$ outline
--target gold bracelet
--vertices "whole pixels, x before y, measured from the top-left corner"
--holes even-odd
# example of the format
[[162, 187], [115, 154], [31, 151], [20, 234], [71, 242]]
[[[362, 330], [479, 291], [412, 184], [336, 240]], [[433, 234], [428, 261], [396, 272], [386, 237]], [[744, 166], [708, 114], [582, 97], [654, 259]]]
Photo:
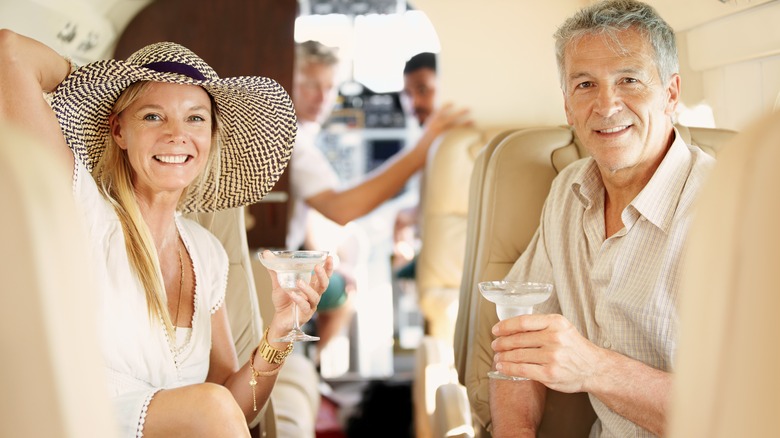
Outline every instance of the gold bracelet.
[[263, 338], [259, 348], [259, 353], [261, 357], [271, 364], [283, 364], [286, 358], [293, 350], [294, 345], [291, 341], [286, 349], [282, 350], [272, 347], [269, 343], [267, 337], [269, 328], [266, 328], [264, 332]]
[[256, 397], [256, 393], [257, 377], [266, 377], [278, 374], [285, 359], [289, 355], [293, 348], [293, 343], [290, 343], [286, 350], [281, 350], [276, 349], [270, 346], [267, 341], [267, 336], [268, 330], [267, 327], [264, 333], [262, 344], [263, 350], [264, 352], [266, 347], [271, 348], [275, 354], [270, 358], [279, 362], [273, 362], [264, 355], [262, 356], [270, 363], [275, 363], [279, 366], [269, 371], [259, 371], [254, 368], [254, 358], [260, 348], [260, 345], [254, 349], [250, 355], [250, 368], [252, 376], [249, 382], [252, 391], [253, 403], [253, 411], [257, 412]]

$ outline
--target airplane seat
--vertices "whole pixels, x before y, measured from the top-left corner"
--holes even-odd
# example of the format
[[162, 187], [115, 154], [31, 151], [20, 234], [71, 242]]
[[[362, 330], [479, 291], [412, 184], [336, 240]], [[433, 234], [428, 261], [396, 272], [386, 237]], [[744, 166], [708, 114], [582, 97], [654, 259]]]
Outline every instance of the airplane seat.
[[[261, 306], [273, 306], [270, 300], [261, 302], [256, 287], [253, 266], [248, 247], [245, 223], [245, 207], [209, 213], [192, 214], [188, 216], [199, 222], [219, 239], [227, 253], [229, 261], [229, 269], [226, 296], [225, 301], [234, 341], [240, 364], [246, 363], [251, 353], [260, 342], [262, 337], [264, 328]], [[309, 434], [313, 434], [316, 411], [319, 405], [317, 386], [318, 382], [316, 370], [311, 362], [304, 358], [296, 355], [290, 355], [281, 370], [269, 401], [250, 425], [253, 429], [257, 426], [266, 438], [283, 437], [302, 437], [309, 436], [303, 431], [310, 430]], [[295, 410], [292, 414], [288, 411], [291, 407], [287, 399], [295, 400]]]
[[428, 335], [450, 342], [453, 338], [459, 288], [465, 249], [466, 219], [468, 211], [468, 188], [474, 161], [480, 149], [494, 136], [505, 129], [500, 127], [480, 127], [472, 126], [452, 130], [443, 134], [429, 152], [424, 171], [420, 222], [421, 245], [416, 267], [416, 284], [420, 300], [420, 306], [428, 326]]
[[780, 187], [780, 112], [776, 112], [755, 123], [732, 141], [719, 155], [719, 159], [702, 192], [690, 233], [680, 296], [680, 337], [670, 409], [669, 437], [696, 437], [771, 436], [777, 434], [777, 416], [780, 411], [780, 351], [776, 339], [780, 324], [777, 313], [780, 308], [780, 272], [777, 268], [780, 255], [780, 202], [773, 188]]
[[475, 432], [468, 399], [465, 387], [457, 383], [448, 383], [437, 388], [436, 393], [436, 402], [437, 408], [433, 424], [433, 436], [439, 438], [475, 438]]
[[423, 177], [420, 214], [421, 246], [417, 261], [415, 285], [418, 293], [420, 308], [427, 325], [427, 333], [416, 351], [414, 363], [413, 399], [416, 436], [422, 438], [431, 437], [431, 416], [435, 408], [436, 390], [440, 385], [458, 381], [454, 372], [452, 344], [454, 337], [459, 291], [465, 247], [466, 226], [468, 211], [468, 188], [474, 161], [479, 151], [489, 141], [507, 128], [499, 126], [472, 126], [450, 130], [443, 134], [430, 150]]
[[[320, 377], [313, 362], [304, 354], [300, 354], [302, 350], [309, 343], [298, 343], [293, 353], [287, 359], [279, 374], [269, 403], [274, 410], [275, 429], [279, 438], [314, 438], [316, 422], [321, 400], [319, 389]], [[270, 274], [253, 253], [250, 262], [256, 293], [261, 315], [263, 321], [271, 321], [274, 311], [271, 295], [272, 288]]]
[[0, 217], [0, 276], [3, 284], [3, 304], [0, 308], [0, 344], [2, 352], [2, 371], [0, 375], [3, 402], [0, 411], [0, 437], [43, 437], [66, 438], [85, 436], [118, 437], [118, 431], [108, 394], [96, 330], [98, 305], [97, 291], [90, 268], [86, 232], [71, 190], [72, 175], [52, 162], [49, 151], [25, 134], [5, 124], [0, 124], [0, 195], [4, 212]]
[[[494, 304], [483, 299], [475, 286], [480, 281], [503, 279], [524, 250], [538, 226], [541, 210], [554, 177], [567, 165], [588, 154], [568, 126], [521, 129], [509, 134], [491, 149], [486, 148], [477, 161], [470, 193], [468, 232], [456, 336], [454, 345], [455, 363], [460, 383], [465, 385], [472, 410], [472, 415], [480, 436], [486, 434], [490, 424], [487, 372], [491, 369], [493, 353], [490, 345], [493, 339], [490, 328], [498, 321]], [[549, 390], [544, 415], [539, 432], [539, 437], [587, 436], [596, 417], [586, 394], [565, 394]], [[696, 144], [700, 144], [712, 153], [733, 135], [732, 131], [677, 126], [681, 136]]]

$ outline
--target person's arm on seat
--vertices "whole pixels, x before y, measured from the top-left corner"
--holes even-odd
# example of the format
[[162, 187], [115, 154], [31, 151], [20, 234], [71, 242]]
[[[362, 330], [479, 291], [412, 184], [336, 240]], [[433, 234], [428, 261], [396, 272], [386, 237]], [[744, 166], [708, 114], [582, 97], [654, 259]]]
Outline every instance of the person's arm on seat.
[[468, 109], [455, 109], [450, 103], [433, 113], [425, 126], [424, 132], [414, 147], [393, 157], [384, 165], [373, 172], [362, 182], [345, 190], [326, 190], [306, 199], [307, 204], [334, 222], [343, 225], [370, 212], [382, 203], [398, 193], [413, 174], [422, 168], [427, 158], [429, 149], [440, 134], [449, 129], [471, 123], [467, 118]]

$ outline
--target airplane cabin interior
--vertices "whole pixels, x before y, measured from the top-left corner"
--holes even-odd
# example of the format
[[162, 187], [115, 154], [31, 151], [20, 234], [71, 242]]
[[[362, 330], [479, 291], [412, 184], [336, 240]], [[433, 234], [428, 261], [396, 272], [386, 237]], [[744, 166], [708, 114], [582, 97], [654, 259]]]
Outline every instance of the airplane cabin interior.
[[[566, 18], [596, 0], [516, 1], [371, 0], [0, 0], [0, 27], [39, 40], [80, 66], [108, 58], [124, 59], [139, 48], [156, 41], [174, 41], [196, 52], [223, 77], [266, 76], [293, 93], [296, 43], [313, 40], [336, 49], [339, 57], [331, 110], [314, 142], [344, 187], [355, 186], [413, 148], [427, 127], [417, 121], [404, 88], [404, 64], [417, 52], [436, 54], [437, 102], [466, 106], [471, 122], [437, 136], [421, 168], [398, 191], [368, 213], [342, 226], [312, 209], [306, 222], [319, 238], [310, 244], [352, 260], [353, 316], [320, 351], [316, 343], [298, 342], [282, 368], [268, 402], [247, 426], [252, 437], [299, 438], [412, 437], [492, 437], [488, 375], [494, 335], [480, 328], [496, 318], [496, 306], [479, 295], [479, 282], [504, 279], [534, 237], [553, 181], [571, 164], [591, 155], [569, 122], [556, 61], [553, 33]], [[780, 350], [773, 339], [780, 329], [774, 310], [780, 309], [779, 201], [775, 192], [780, 154], [780, 0], [644, 0], [674, 29], [682, 93], [672, 119], [678, 136], [716, 160], [692, 219], [676, 304], [679, 314], [675, 361], [664, 437], [774, 436], [780, 404]], [[70, 177], [47, 167], [47, 158], [20, 130], [2, 123], [0, 129], [0, 192], [6, 203], [1, 226], [0, 281], [7, 301], [0, 315], [2, 335], [0, 437], [118, 437], [94, 326], [97, 293], [91, 277], [77, 209], [61, 182]], [[256, 255], [261, 249], [284, 249], [292, 208], [291, 179], [286, 171], [262, 201], [242, 208], [186, 215], [214, 234], [226, 250], [229, 264], [225, 301], [236, 354], [240, 364], [247, 363], [274, 314], [271, 277]], [[537, 436], [555, 438], [588, 436], [598, 416], [587, 393], [550, 390]], [[417, 224], [399, 241], [394, 229], [400, 214], [413, 209]], [[302, 328], [309, 333], [318, 329], [313, 320]]]

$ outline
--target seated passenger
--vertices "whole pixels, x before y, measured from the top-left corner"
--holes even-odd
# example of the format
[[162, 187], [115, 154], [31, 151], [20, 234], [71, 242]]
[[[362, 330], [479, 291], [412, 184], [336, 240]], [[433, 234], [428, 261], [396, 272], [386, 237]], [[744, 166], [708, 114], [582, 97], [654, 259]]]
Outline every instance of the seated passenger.
[[[314, 143], [322, 124], [330, 113], [335, 95], [336, 67], [339, 61], [335, 50], [315, 41], [307, 41], [296, 45], [296, 63], [294, 71], [292, 95], [299, 124], [299, 132], [290, 167], [290, 181], [293, 210], [290, 216], [286, 246], [290, 249], [301, 249], [306, 239], [308, 209], [312, 208], [331, 221], [343, 225], [368, 213], [397, 194], [414, 174], [423, 167], [430, 147], [441, 132], [464, 123], [465, 110], [457, 110], [449, 106], [432, 117], [422, 137], [415, 146], [398, 154], [359, 183], [345, 189], [339, 188], [339, 178], [323, 154]], [[347, 292], [352, 287], [350, 275], [343, 270], [333, 281], [333, 285], [323, 296], [324, 307], [319, 308], [316, 319], [320, 350], [349, 320], [352, 314]], [[319, 239], [315, 236], [307, 236], [314, 241]]]
[[[224, 301], [228, 267], [227, 255], [215, 237], [179, 213], [231, 208], [259, 201], [285, 169], [295, 136], [295, 118], [289, 97], [277, 83], [263, 77], [219, 78], [214, 70], [189, 50], [174, 43], [158, 43], [144, 47], [125, 60], [102, 60], [77, 69], [47, 46], [7, 30], [0, 31], [0, 118], [36, 134], [41, 142], [50, 147], [51, 158], [71, 170], [74, 196], [82, 207], [100, 293], [99, 327], [106, 377], [123, 437], [215, 436], [249, 437], [248, 423], [267, 400], [292, 344], [269, 341], [283, 336], [292, 325], [291, 306], [297, 303], [301, 320], [310, 319], [328, 282], [333, 260], [317, 268], [310, 285], [299, 283], [300, 294], [284, 292], [272, 274], [274, 313], [261, 342], [246, 364], [238, 364]], [[40, 96], [52, 91], [50, 108]]]
[[535, 314], [516, 317], [499, 322], [492, 328], [495, 370], [532, 380], [518, 382], [490, 380], [490, 406], [494, 436], [534, 436], [543, 414], [546, 388], [567, 392], [587, 392], [598, 418], [591, 429], [591, 436], [663, 436], [677, 339], [677, 301], [681, 258], [691, 216], [691, 207], [714, 160], [697, 147], [687, 145], [673, 127], [671, 118], [680, 97], [680, 80], [674, 31], [649, 5], [633, 0], [611, 0], [589, 5], [564, 22], [555, 34], [557, 57], [567, 119], [591, 156], [566, 167], [554, 182], [543, 209], [540, 225], [528, 247], [507, 275], [508, 279], [554, 283], [553, 297], [533, 310]]

